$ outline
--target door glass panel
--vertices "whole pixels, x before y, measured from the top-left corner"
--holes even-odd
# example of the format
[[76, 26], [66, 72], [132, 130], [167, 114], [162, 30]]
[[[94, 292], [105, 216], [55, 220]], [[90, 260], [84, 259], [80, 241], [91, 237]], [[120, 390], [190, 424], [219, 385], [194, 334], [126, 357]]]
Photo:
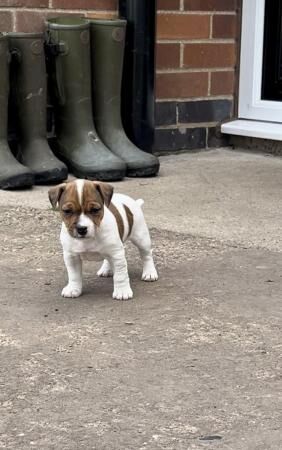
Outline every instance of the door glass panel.
[[264, 38], [263, 60], [262, 81], [262, 88], [261, 97], [263, 100], [282, 101], [282, 0], [265, 0], [265, 15]]

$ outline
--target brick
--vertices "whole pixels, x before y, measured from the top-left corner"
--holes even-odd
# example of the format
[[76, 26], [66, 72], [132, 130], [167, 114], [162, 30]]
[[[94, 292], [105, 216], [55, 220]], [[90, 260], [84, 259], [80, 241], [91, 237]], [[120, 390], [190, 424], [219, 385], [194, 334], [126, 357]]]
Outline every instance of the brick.
[[157, 9], [160, 10], [179, 10], [180, 8], [180, 0], [158, 0], [157, 3]]
[[42, 32], [46, 29], [45, 24], [45, 20], [49, 17], [54, 17], [63, 16], [67, 14], [69, 16], [70, 14], [75, 15], [79, 14], [57, 12], [52, 10], [41, 12], [26, 10], [17, 10], [16, 13], [16, 31], [21, 32]]
[[184, 4], [185, 10], [198, 11], [232, 11], [236, 10], [237, 4], [237, 0], [185, 0]]
[[195, 68], [230, 67], [234, 67], [236, 59], [235, 50], [235, 44], [214, 43], [200, 44], [192, 44], [186, 44], [184, 48], [184, 67]]
[[155, 126], [175, 125], [177, 121], [176, 115], [176, 111], [177, 103], [175, 102], [157, 102], [155, 105]]
[[214, 15], [213, 18], [213, 29], [212, 36], [215, 38], [235, 38], [237, 34], [237, 18], [236, 16], [228, 15]]
[[50, 1], [46, 0], [0, 0], [0, 7], [21, 7], [30, 8], [34, 7], [35, 8], [39, 8], [48, 7]]
[[26, 11], [17, 11], [16, 14], [16, 31], [21, 32], [41, 32], [45, 30], [44, 22], [46, 15], [39, 12], [29, 11], [24, 10]]
[[208, 74], [203, 72], [196, 72], [192, 73], [167, 73], [157, 74], [156, 83], [156, 94], [157, 98], [176, 98], [203, 97], [207, 95], [208, 85]]
[[0, 14], [0, 26], [1, 32], [7, 32], [12, 31], [13, 27], [13, 20], [11, 12], [2, 11]]
[[162, 69], [179, 68], [180, 66], [180, 44], [157, 44], [156, 51], [156, 65], [158, 69]]
[[178, 123], [189, 123], [212, 122], [219, 122], [228, 118], [230, 118], [232, 110], [232, 101], [228, 100], [206, 100], [202, 101], [182, 102], [178, 103]]
[[157, 21], [157, 33], [158, 39], [200, 39], [209, 37], [210, 29], [210, 19], [209, 15], [168, 14], [162, 13], [158, 14]]
[[155, 129], [155, 137], [154, 150], [161, 153], [164, 152], [182, 150], [191, 150], [202, 149], [206, 147], [206, 128], [176, 128], [174, 129]]
[[216, 126], [218, 127], [212, 127], [208, 128], [208, 148], [212, 148], [223, 147], [230, 145], [230, 136], [226, 134], [222, 134], [220, 130], [220, 126]]
[[234, 94], [234, 88], [235, 76], [234, 71], [229, 71], [227, 72], [212, 72], [211, 75], [211, 87], [210, 94], [213, 95], [230, 95]]
[[52, 4], [53, 8], [72, 9], [96, 9], [100, 10], [117, 9], [118, 4], [118, 0], [53, 0]]

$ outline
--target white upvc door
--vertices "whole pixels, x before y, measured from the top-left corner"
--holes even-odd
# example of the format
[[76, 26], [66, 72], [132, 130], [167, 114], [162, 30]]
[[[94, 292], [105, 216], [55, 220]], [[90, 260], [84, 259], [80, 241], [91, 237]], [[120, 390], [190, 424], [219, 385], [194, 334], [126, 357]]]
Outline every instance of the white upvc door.
[[240, 70], [239, 99], [239, 119], [246, 119], [282, 123], [282, 101], [269, 101], [261, 99], [262, 78], [263, 58], [264, 28], [265, 6], [265, 0], [243, 0], [242, 23], [241, 53]]

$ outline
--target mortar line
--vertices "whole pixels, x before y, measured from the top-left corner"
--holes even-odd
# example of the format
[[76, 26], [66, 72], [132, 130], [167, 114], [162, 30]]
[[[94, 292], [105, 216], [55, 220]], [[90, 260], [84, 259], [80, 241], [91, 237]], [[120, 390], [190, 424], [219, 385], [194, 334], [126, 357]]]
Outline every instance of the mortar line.
[[156, 129], [161, 130], [172, 130], [178, 128], [189, 128], [187, 129], [196, 128], [214, 127], [219, 124], [218, 123], [217, 121], [205, 122], [183, 122], [183, 123], [178, 121], [177, 123], [169, 125], [164, 125], [156, 126]]
[[187, 68], [183, 67], [181, 68], [161, 69], [157, 69], [156, 72], [158, 74], [173, 74], [188, 73], [199, 73], [218, 72], [234, 72], [234, 67], [230, 67], [218, 68], [214, 67], [210, 68]]
[[208, 97], [210, 97], [211, 93], [211, 71], [209, 71], [208, 74]]
[[181, 41], [180, 43], [180, 69], [183, 69], [184, 63], [184, 45]]
[[[162, 9], [164, 10], [158, 10], [157, 13], [159, 14], [182, 15], [210, 15], [211, 13], [211, 11], [189, 11], [175, 10], [168, 10]], [[218, 15], [232, 15], [236, 16], [237, 15], [236, 11], [214, 11], [213, 14]]]
[[213, 33], [213, 14], [211, 14], [210, 19], [210, 39], [212, 39]]
[[[118, 12], [115, 10], [108, 10], [86, 9], [68, 9], [56, 8], [51, 11], [52, 12], [65, 13], [87, 14], [91, 13], [104, 14], [115, 14]], [[33, 8], [19, 7], [13, 8], [13, 13], [15, 13], [19, 11], [24, 12], [50, 13], [50, 11], [49, 6], [46, 8]], [[11, 8], [2, 8], [1, 6], [1, 12], [11, 12]]]
[[159, 36], [158, 38], [157, 36], [157, 43], [176, 43], [180, 41], [186, 44], [210, 44], [208, 45], [223, 44], [225, 45], [230, 44], [234, 44], [236, 43], [236, 39], [232, 38], [225, 38], [219, 39], [221, 38], [213, 39], [211, 41], [210, 37], [206, 38], [190, 38], [184, 39], [180, 37], [176, 37], [175, 39], [163, 38]]
[[16, 31], [16, 15], [15, 11], [13, 11], [12, 16], [12, 30], [15, 31]]
[[228, 100], [233, 101], [234, 99], [233, 95], [221, 95], [215, 96], [217, 95], [212, 95], [209, 97], [205, 96], [195, 97], [175, 97], [161, 98], [157, 98], [156, 101], [157, 103], [172, 102], [180, 102], [178, 103], [185, 102], [195, 102], [202, 101], [221, 100]]

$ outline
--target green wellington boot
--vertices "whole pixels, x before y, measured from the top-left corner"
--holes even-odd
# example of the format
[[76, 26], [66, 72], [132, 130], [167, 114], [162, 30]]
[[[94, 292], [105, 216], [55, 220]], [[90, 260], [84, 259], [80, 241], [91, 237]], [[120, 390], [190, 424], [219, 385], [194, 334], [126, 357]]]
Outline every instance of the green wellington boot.
[[47, 20], [48, 28], [47, 36], [49, 50], [49, 54], [55, 54], [53, 64], [55, 68], [51, 71], [56, 78], [57, 100], [55, 110], [56, 130], [57, 138], [56, 153], [68, 166], [71, 171], [78, 177], [108, 181], [120, 180], [125, 176], [126, 166], [124, 162], [110, 151], [100, 140], [94, 127], [91, 94], [91, 72], [89, 24], [83, 19], [75, 17], [61, 17]]
[[94, 121], [99, 135], [102, 140], [112, 152], [124, 160], [127, 166], [127, 176], [136, 177], [155, 176], [159, 170], [159, 161], [157, 157], [151, 154], [145, 152], [136, 147], [127, 137], [123, 128], [121, 118], [121, 88], [125, 39], [126, 21], [121, 19], [113, 20], [94, 20], [90, 20], [92, 61]]
[[67, 169], [65, 165], [55, 157], [48, 144], [46, 135], [47, 133], [47, 88], [46, 71], [43, 34], [33, 33], [8, 33], [9, 45], [12, 56], [12, 93], [17, 111], [17, 118], [19, 129], [19, 158], [21, 162], [32, 170], [34, 174], [36, 184], [40, 184], [59, 183], [67, 178]]
[[28, 187], [32, 186], [34, 182], [34, 177], [31, 171], [26, 167], [20, 164], [12, 154], [7, 142], [8, 105], [9, 87], [9, 61], [10, 57], [8, 49], [8, 42], [7, 37], [0, 34], [0, 189], [8, 189]]

